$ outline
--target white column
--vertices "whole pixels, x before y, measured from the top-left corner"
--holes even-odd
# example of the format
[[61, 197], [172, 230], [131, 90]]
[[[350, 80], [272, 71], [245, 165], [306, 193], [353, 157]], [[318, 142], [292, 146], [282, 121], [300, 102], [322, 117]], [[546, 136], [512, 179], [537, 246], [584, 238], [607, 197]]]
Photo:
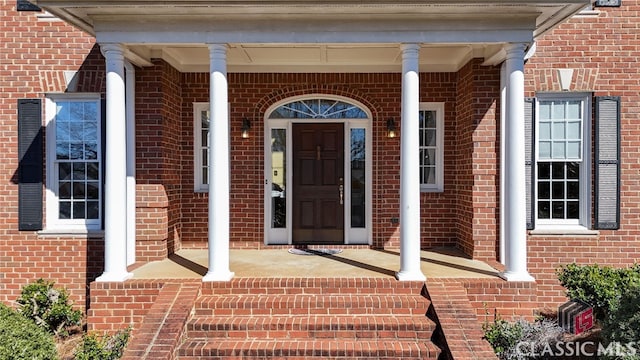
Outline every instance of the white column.
[[400, 138], [401, 146], [400, 181], [400, 269], [396, 276], [399, 281], [422, 281], [426, 279], [421, 270], [420, 225], [420, 194], [419, 171], [419, 54], [420, 46], [416, 44], [402, 44], [402, 83], [401, 106], [401, 134]]
[[501, 276], [509, 281], [534, 281], [527, 270], [526, 225], [525, 157], [524, 95], [524, 44], [511, 44], [506, 47], [506, 116], [504, 132], [505, 136], [505, 145], [504, 188], [504, 207], [505, 265], [505, 271]]
[[127, 253], [126, 240], [127, 210], [126, 126], [125, 91], [123, 47], [118, 44], [101, 44], [101, 50], [106, 59], [106, 104], [105, 185], [105, 243], [104, 247], [105, 261], [105, 272], [95, 281], [106, 282], [118, 282], [126, 280], [133, 275], [127, 271]]
[[125, 62], [126, 82], [126, 131], [127, 167], [127, 240], [127, 265], [131, 265], [135, 263], [136, 259], [136, 156], [135, 111], [135, 67], [128, 62]]
[[210, 56], [210, 113], [209, 156], [210, 169], [208, 175], [209, 190], [208, 209], [208, 242], [209, 264], [208, 273], [204, 276], [203, 281], [228, 281], [234, 276], [229, 267], [229, 248], [230, 232], [229, 228], [230, 210], [229, 204], [230, 176], [229, 158], [230, 158], [228, 101], [227, 66], [226, 56], [227, 52], [227, 46], [223, 44], [209, 44]]

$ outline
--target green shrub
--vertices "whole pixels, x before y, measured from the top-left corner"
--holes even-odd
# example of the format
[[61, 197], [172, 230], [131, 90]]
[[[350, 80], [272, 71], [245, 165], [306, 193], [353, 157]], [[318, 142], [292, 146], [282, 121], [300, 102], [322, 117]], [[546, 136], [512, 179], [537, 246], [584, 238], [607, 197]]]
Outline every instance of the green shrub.
[[634, 287], [640, 286], [640, 265], [635, 265], [630, 268], [621, 268], [619, 269], [606, 266], [602, 267], [596, 264], [590, 265], [577, 265], [576, 263], [560, 267], [557, 271], [558, 278], [560, 282], [566, 289], [567, 296], [572, 299], [579, 299], [593, 306], [595, 316], [597, 320], [604, 321], [609, 311], [616, 308], [624, 291]]
[[113, 360], [118, 359], [122, 356], [131, 334], [131, 328], [123, 329], [111, 336], [107, 335], [87, 334], [83, 336], [83, 340], [81, 345], [76, 351], [74, 355], [74, 360]]
[[493, 323], [483, 323], [484, 338], [490, 343], [495, 353], [502, 359], [506, 358], [507, 354], [511, 353], [523, 336], [523, 332], [522, 323], [520, 322], [511, 323], [500, 318], [496, 318]]
[[54, 340], [52, 335], [42, 328], [33, 323], [33, 322], [15, 311], [0, 303], [0, 360], [40, 360], [57, 359], [57, 354]]
[[547, 319], [541, 319], [534, 322], [529, 322], [523, 319], [520, 319], [514, 322], [508, 322], [497, 317], [493, 323], [483, 323], [484, 337], [490, 343], [498, 357], [503, 360], [511, 360], [534, 359], [545, 358], [538, 355], [554, 349], [555, 344], [561, 339], [564, 332], [555, 321]]
[[82, 312], [78, 310], [73, 309], [67, 294], [66, 290], [54, 288], [54, 283], [39, 279], [34, 283], [27, 285], [22, 289], [20, 298], [17, 301], [19, 305], [18, 310], [22, 315], [31, 319], [38, 325], [58, 336], [67, 336], [70, 327], [80, 325], [82, 317]]
[[[603, 322], [601, 334], [607, 344], [613, 342], [621, 344], [637, 344], [640, 339], [640, 287], [635, 287], [625, 291], [618, 306], [612, 310], [607, 319]], [[630, 355], [622, 358], [625, 359], [640, 359], [640, 354], [636, 355]]]

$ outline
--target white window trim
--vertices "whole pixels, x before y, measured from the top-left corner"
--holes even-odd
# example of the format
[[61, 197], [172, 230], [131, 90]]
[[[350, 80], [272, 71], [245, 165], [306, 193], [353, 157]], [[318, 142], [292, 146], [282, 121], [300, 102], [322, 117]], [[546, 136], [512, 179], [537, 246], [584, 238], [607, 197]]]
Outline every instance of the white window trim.
[[208, 184], [205, 184], [202, 180], [202, 175], [203, 159], [201, 149], [202, 149], [201, 132], [202, 129], [200, 115], [202, 111], [210, 110], [209, 102], [193, 102], [194, 136], [193, 148], [194, 158], [194, 192], [208, 192]]
[[97, 104], [98, 123], [102, 124], [101, 95], [96, 93], [79, 93], [77, 94], [47, 94], [45, 100], [46, 153], [46, 187], [45, 191], [46, 207], [46, 227], [45, 232], [50, 231], [55, 231], [70, 232], [100, 230], [102, 226], [104, 197], [102, 193], [104, 189], [103, 186], [103, 175], [102, 144], [100, 139], [102, 138], [102, 128], [98, 125], [98, 160], [100, 164], [100, 184], [99, 219], [59, 219], [58, 184], [58, 170], [56, 166], [56, 133], [55, 129], [56, 105], [58, 101], [95, 101]]
[[435, 111], [436, 113], [436, 180], [435, 184], [421, 184], [420, 187], [421, 192], [444, 192], [444, 116], [445, 102], [421, 102], [419, 106], [419, 111]]
[[[592, 108], [591, 93], [542, 93], [537, 95], [536, 99], [535, 138], [535, 161], [532, 166], [532, 170], [535, 174], [532, 185], [532, 189], [534, 198], [533, 208], [533, 212], [535, 219], [535, 232], [551, 232], [556, 234], [561, 233], [582, 233], [591, 229], [591, 172], [592, 168], [591, 161], [591, 150], [593, 145], [591, 137], [592, 117]], [[551, 100], [561, 100], [565, 101], [576, 100], [580, 100], [583, 102], [582, 141], [582, 159], [580, 169], [580, 212], [579, 219], [562, 220], [556, 219], [538, 219], [538, 176], [537, 165], [540, 160], [538, 154], [538, 146], [537, 142], [539, 129], [539, 105], [540, 101], [549, 101]], [[548, 160], [542, 160], [544, 163]]]

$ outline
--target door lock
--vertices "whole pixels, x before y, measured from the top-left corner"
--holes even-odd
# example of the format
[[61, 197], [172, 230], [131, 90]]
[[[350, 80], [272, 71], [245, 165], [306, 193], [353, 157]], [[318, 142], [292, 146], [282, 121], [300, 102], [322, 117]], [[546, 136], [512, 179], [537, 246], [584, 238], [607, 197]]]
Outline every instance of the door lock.
[[344, 203], [344, 191], [343, 178], [340, 178], [339, 191], [339, 197], [340, 205], [343, 205]]

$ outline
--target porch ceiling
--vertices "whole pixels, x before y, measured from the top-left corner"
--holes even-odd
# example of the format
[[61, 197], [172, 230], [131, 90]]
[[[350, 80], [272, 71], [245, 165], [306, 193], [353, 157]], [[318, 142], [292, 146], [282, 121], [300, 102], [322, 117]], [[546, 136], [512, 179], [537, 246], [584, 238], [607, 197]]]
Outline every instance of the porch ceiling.
[[400, 70], [399, 43], [410, 42], [422, 44], [420, 71], [456, 71], [472, 57], [496, 58], [504, 42], [529, 42], [587, 6], [589, 0], [483, 1], [385, 0], [339, 0], [325, 1], [303, 0], [176, 0], [170, 1], [148, 0], [34, 0], [44, 9], [95, 36], [99, 43], [112, 42], [125, 44], [128, 48], [127, 57], [137, 65], [148, 65], [151, 58], [163, 58], [179, 70], [185, 72], [208, 70], [209, 56], [206, 43], [229, 43], [228, 66], [231, 72], [355, 72], [387, 72]]

